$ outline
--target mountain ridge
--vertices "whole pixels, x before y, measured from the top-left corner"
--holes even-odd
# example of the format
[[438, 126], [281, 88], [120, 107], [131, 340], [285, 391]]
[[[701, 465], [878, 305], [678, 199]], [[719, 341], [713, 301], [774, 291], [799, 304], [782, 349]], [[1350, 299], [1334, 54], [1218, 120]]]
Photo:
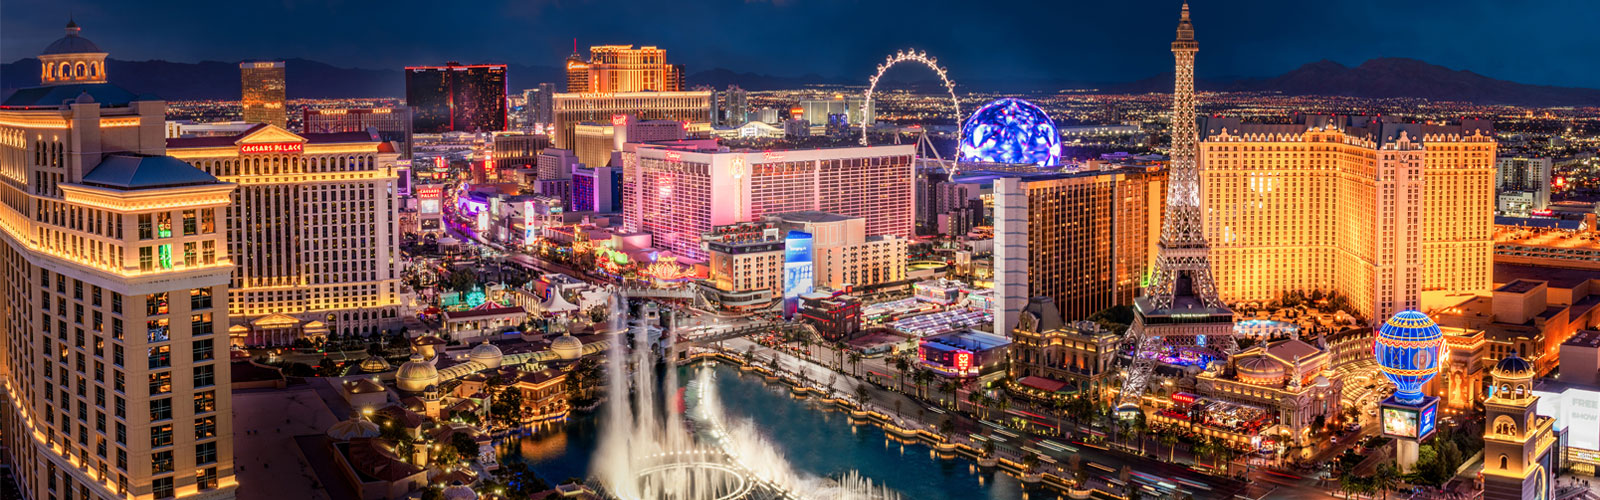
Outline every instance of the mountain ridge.
[[[1600, 89], [1592, 89], [1516, 83], [1408, 58], [1376, 58], [1351, 67], [1326, 59], [1309, 63], [1273, 77], [1196, 79], [1198, 91], [1273, 92], [1288, 95], [1319, 95], [1370, 98], [1423, 98], [1432, 100], [1532, 106], [1600, 106]], [[237, 63], [217, 61], [188, 63], [159, 60], [133, 61], [108, 59], [107, 70], [116, 84], [141, 93], [151, 93], [169, 100], [238, 99]], [[325, 98], [404, 97], [404, 74], [402, 69], [344, 68], [309, 59], [285, 58], [289, 98]], [[1095, 89], [1107, 93], [1170, 93], [1173, 75], [1169, 72], [1129, 82], [1094, 82], [1055, 80], [989, 80], [960, 83], [967, 90], [1011, 92]], [[864, 85], [865, 81], [817, 75], [781, 76], [714, 68], [686, 75], [688, 85], [723, 89], [732, 84], [753, 91], [801, 88], [812, 85]], [[543, 82], [563, 82], [565, 73], [560, 67], [510, 64], [507, 71], [509, 92], [515, 93]], [[0, 94], [36, 85], [39, 66], [36, 58], [26, 58], [0, 65]], [[892, 85], [934, 89], [937, 81], [898, 79]]]

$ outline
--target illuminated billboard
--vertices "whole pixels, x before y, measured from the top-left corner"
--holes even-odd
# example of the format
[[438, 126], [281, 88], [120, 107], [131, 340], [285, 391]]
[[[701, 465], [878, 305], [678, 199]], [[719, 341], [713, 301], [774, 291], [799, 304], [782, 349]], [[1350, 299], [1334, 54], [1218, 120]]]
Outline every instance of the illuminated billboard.
[[1414, 438], [1418, 437], [1418, 414], [1415, 410], [1396, 407], [1383, 407], [1382, 414], [1383, 433], [1389, 437]]
[[1434, 432], [1437, 422], [1437, 405], [1439, 397], [1425, 397], [1421, 403], [1401, 403], [1393, 395], [1380, 403], [1383, 434], [1389, 437], [1416, 440], [1426, 439]]
[[786, 318], [791, 317], [798, 308], [799, 296], [813, 292], [814, 287], [812, 249], [813, 238], [811, 234], [799, 231], [790, 231], [787, 235], [785, 242], [784, 276], [783, 280], [784, 314]]
[[415, 192], [418, 199], [418, 212], [425, 215], [441, 214], [443, 187], [435, 184], [415, 185]]

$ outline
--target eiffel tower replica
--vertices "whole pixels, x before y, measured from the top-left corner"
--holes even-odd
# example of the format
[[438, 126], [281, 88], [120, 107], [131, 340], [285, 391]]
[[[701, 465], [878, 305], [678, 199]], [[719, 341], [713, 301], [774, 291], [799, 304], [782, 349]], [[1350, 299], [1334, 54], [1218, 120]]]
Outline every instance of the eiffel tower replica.
[[1133, 346], [1133, 360], [1118, 399], [1118, 411], [1137, 412], [1149, 378], [1157, 361], [1152, 358], [1164, 348], [1226, 358], [1238, 349], [1233, 334], [1233, 313], [1218, 297], [1209, 259], [1209, 246], [1205, 238], [1197, 161], [1197, 129], [1194, 91], [1194, 58], [1199, 46], [1194, 38], [1188, 5], [1185, 1], [1172, 50], [1176, 65], [1172, 115], [1172, 143], [1167, 203], [1152, 281], [1135, 301], [1135, 319], [1126, 341]]

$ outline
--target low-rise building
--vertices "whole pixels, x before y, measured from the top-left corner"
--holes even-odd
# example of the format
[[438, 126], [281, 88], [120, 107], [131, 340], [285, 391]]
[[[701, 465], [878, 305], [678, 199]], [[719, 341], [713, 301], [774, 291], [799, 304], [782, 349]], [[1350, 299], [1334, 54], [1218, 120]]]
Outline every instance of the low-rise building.
[[839, 291], [833, 292], [816, 292], [800, 296], [799, 315], [801, 320], [811, 324], [822, 337], [830, 341], [838, 341], [853, 337], [861, 328], [861, 303], [859, 299]]
[[1008, 350], [1012, 342], [1004, 336], [978, 331], [962, 331], [921, 338], [918, 347], [918, 357], [924, 365], [943, 376], [957, 378], [972, 378], [996, 372], [1003, 369]]
[[1092, 322], [1082, 321], [1065, 323], [1050, 297], [1034, 297], [1019, 315], [1018, 326], [1012, 330], [1011, 362], [1011, 376], [1018, 381], [1023, 392], [1042, 397], [1065, 393], [1101, 395], [1107, 387], [1116, 381], [1110, 377], [1120, 337]]
[[[1196, 393], [1208, 399], [1261, 409], [1271, 417], [1271, 424], [1259, 427], [1260, 432], [1280, 442], [1295, 446], [1309, 446], [1317, 424], [1330, 423], [1338, 419], [1342, 411], [1341, 398], [1344, 380], [1332, 367], [1332, 355], [1325, 346], [1313, 345], [1297, 339], [1290, 339], [1250, 348], [1233, 355], [1226, 363], [1214, 363], [1196, 377]], [[1237, 443], [1241, 445], [1259, 446], [1259, 443]]]
[[706, 282], [718, 298], [722, 309], [734, 311], [746, 311], [772, 307], [782, 295], [781, 283], [784, 255], [784, 238], [775, 224], [768, 222], [734, 224], [715, 227], [711, 233], [702, 236], [702, 240], [709, 258], [709, 278]]
[[780, 213], [774, 217], [781, 229], [801, 231], [812, 235], [813, 274], [815, 287], [836, 290], [850, 289], [867, 291], [890, 286], [905, 285], [909, 242], [905, 237], [890, 235], [868, 236], [866, 232], [867, 218], [815, 211]]

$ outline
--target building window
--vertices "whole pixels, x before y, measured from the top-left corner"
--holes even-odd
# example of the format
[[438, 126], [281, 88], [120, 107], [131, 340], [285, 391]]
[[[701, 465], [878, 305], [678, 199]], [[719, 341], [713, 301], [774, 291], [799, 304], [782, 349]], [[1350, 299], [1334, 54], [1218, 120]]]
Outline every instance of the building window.
[[214, 241], [210, 240], [206, 240], [202, 242], [201, 260], [203, 264], [208, 265], [214, 264], [216, 261], [216, 246]]
[[197, 210], [190, 210], [182, 211], [183, 225], [183, 235], [186, 236], [197, 234]]
[[172, 415], [171, 398], [163, 398], [161, 399], [151, 400], [150, 407], [150, 416], [152, 421], [158, 421], [171, 419]]
[[158, 264], [162, 270], [169, 270], [173, 268], [172, 259], [172, 244], [163, 244], [158, 246], [157, 247]]
[[210, 208], [201, 209], [201, 232], [207, 234], [213, 233], [215, 230], [214, 219], [215, 221], [214, 209]]
[[203, 313], [191, 315], [191, 336], [205, 336], [213, 333], [212, 313]]
[[[152, 458], [152, 474], [159, 474], [171, 472], [174, 470], [173, 452], [170, 450], [154, 452]], [[160, 479], [157, 480], [157, 498], [164, 498], [172, 496], [170, 478], [167, 478], [167, 490], [165, 494], [161, 493]]]
[[195, 445], [196, 461], [196, 465], [201, 465], [215, 463], [217, 459], [216, 442], [212, 442], [200, 443]]
[[158, 292], [160, 293], [149, 294], [146, 296], [147, 308], [147, 315], [159, 315], [168, 314], [170, 305], [167, 292]]
[[164, 425], [154, 426], [151, 429], [151, 447], [157, 447], [170, 446], [173, 442], [173, 424], [162, 424]]
[[151, 343], [162, 342], [168, 341], [170, 337], [169, 326], [169, 319], [163, 318], [156, 320], [151, 320], [147, 322], [147, 341]]
[[138, 216], [139, 240], [147, 240], [153, 238], [153, 233], [152, 216], [149, 214], [140, 214]]
[[214, 358], [213, 340], [209, 339], [197, 340], [193, 342], [193, 361], [199, 361], [210, 360]]
[[152, 369], [167, 368], [171, 366], [171, 360], [170, 345], [161, 345], [148, 348], [148, 368]]
[[214, 385], [214, 377], [215, 365], [198, 366], [193, 368], [193, 383], [194, 387], [206, 387]]
[[156, 214], [156, 233], [159, 238], [170, 238], [172, 235], [172, 221], [170, 212], [161, 212]]
[[194, 414], [205, 413], [215, 411], [215, 391], [208, 390], [195, 393], [194, 398]]
[[143, 272], [148, 272], [154, 270], [154, 255], [152, 247], [139, 247], [139, 260], [140, 270]]
[[196, 266], [198, 261], [197, 246], [195, 242], [185, 242], [183, 245], [183, 262], [186, 267], [192, 267]]
[[211, 288], [198, 288], [190, 290], [191, 304], [191, 310], [197, 310], [210, 309], [212, 306], [212, 292]]
[[[172, 389], [171, 378], [171, 372], [158, 372], [149, 375], [148, 385], [149, 395], [155, 395], [170, 393]], [[154, 407], [152, 407], [152, 413], [154, 413]], [[170, 411], [169, 414], [167, 418], [170, 418]]]
[[217, 471], [216, 467], [210, 467], [197, 471], [197, 487], [201, 490], [208, 490], [218, 488]]
[[216, 427], [215, 416], [208, 416], [195, 419], [195, 439], [199, 440], [202, 439], [212, 438], [216, 436]]
[[[159, 499], [170, 498], [174, 497], [173, 478], [158, 478], [153, 481], [153, 488], [154, 498]], [[171, 452], [162, 452], [156, 454], [156, 458], [152, 469], [153, 473], [171, 472], [172, 468], [171, 459]], [[163, 453], [165, 456], [165, 463], [161, 461]], [[167, 468], [164, 470], [159, 470], [163, 466]]]

